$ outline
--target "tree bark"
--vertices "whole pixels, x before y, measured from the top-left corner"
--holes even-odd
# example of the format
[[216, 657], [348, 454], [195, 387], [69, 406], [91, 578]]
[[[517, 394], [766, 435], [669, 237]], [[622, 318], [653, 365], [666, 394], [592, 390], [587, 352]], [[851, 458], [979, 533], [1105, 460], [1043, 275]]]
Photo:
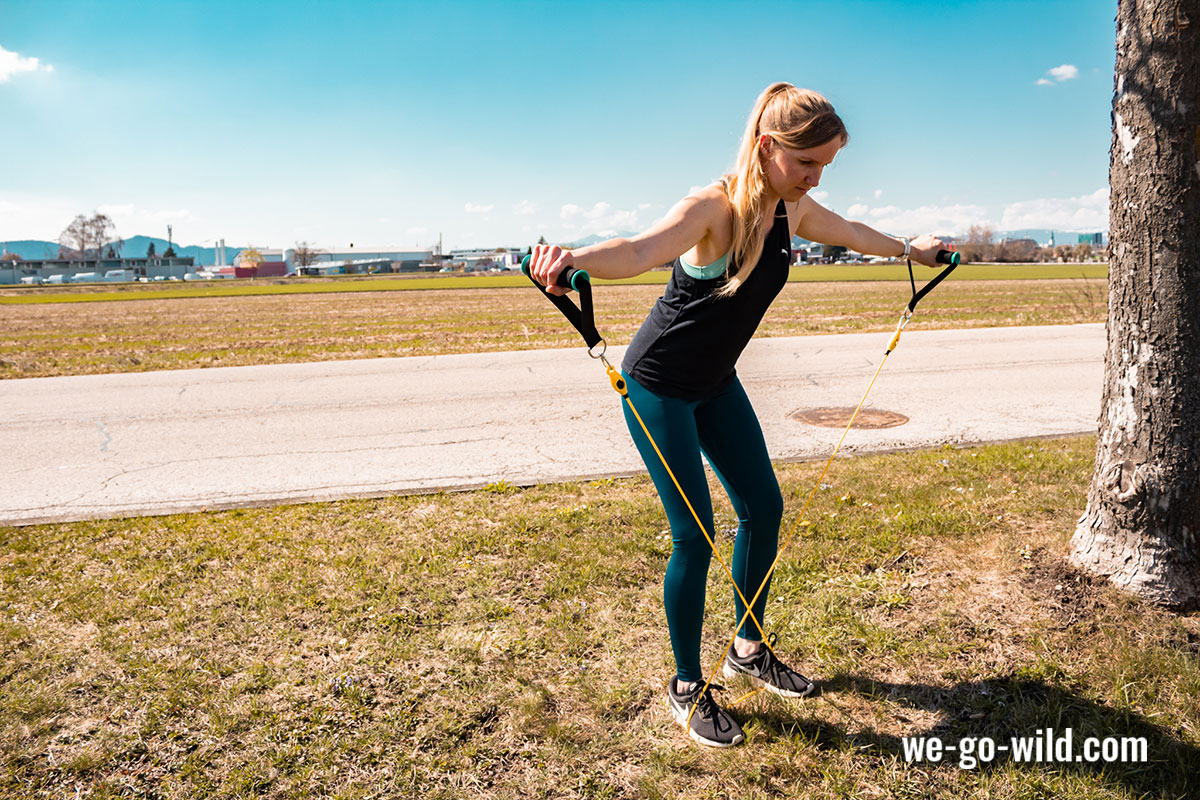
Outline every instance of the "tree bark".
[[1110, 174], [1110, 268], [1105, 377], [1095, 466], [1085, 511], [1072, 537], [1070, 561], [1079, 568], [1104, 577], [1150, 602], [1183, 610], [1200, 606], [1200, 399], [1200, 0], [1119, 0], [1117, 18], [1117, 47]]

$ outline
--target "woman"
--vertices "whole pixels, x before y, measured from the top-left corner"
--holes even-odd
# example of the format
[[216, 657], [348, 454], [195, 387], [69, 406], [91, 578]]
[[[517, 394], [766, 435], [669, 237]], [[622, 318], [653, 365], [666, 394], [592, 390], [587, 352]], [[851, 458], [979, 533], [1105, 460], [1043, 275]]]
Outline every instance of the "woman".
[[[740, 521], [730, 566], [741, 593], [752, 599], [775, 557], [783, 503], [757, 418], [735, 372], [735, 362], [788, 277], [791, 235], [881, 256], [903, 256], [933, 267], [942, 242], [929, 234], [913, 240], [893, 238], [827, 210], [807, 196], [849, 136], [831, 104], [818, 93], [777, 82], [760, 95], [749, 117], [733, 174], [681, 200], [651, 229], [630, 239], [614, 239], [572, 251], [542, 244], [532, 250], [531, 276], [558, 295], [567, 291], [553, 285], [559, 272], [569, 266], [586, 269], [593, 278], [627, 278], [673, 260], [671, 280], [625, 353], [622, 368], [631, 398], [707, 531], [713, 531], [711, 499], [700, 455], [705, 455], [726, 490]], [[638, 423], [626, 407], [627, 424], [658, 491], [671, 525], [673, 548], [664, 580], [664, 603], [677, 672], [668, 683], [668, 704], [674, 717], [699, 743], [719, 747], [735, 746], [744, 738], [737, 722], [703, 688], [700, 648], [707, 572], [712, 549]], [[762, 641], [758, 627], [747, 619], [724, 663], [724, 675], [747, 674], [776, 694], [801, 698], [816, 689], [813, 683], [781, 662]], [[765, 588], [753, 605], [754, 618], [763, 623], [768, 593]], [[745, 615], [743, 601], [734, 594], [736, 620]]]

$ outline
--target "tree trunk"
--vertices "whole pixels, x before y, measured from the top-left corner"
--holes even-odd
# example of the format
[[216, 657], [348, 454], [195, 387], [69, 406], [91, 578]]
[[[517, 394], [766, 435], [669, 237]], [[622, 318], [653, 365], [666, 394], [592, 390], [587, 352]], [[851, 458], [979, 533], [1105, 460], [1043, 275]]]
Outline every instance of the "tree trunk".
[[1153, 603], [1184, 609], [1200, 606], [1200, 400], [1200, 2], [1196, 0], [1119, 0], [1112, 145], [1110, 156], [1110, 285], [1105, 376], [1096, 461], [1085, 512], [1072, 538], [1070, 560], [1075, 566], [1103, 577]]

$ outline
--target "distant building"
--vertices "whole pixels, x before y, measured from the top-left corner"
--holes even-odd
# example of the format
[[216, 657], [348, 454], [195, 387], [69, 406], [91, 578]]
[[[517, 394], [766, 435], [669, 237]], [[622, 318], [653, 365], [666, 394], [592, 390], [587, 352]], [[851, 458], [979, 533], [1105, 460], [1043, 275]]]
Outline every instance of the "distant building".
[[1099, 233], [1079, 234], [1078, 239], [1078, 244], [1089, 244], [1095, 247], [1103, 247], [1107, 245], [1107, 234], [1103, 232], [1097, 232]]
[[[315, 263], [309, 266], [367, 262], [387, 262], [389, 266], [383, 272], [398, 272], [417, 271], [421, 264], [434, 261], [432, 249], [412, 250], [401, 250], [389, 248], [352, 248], [337, 250], [325, 250], [314, 248]], [[257, 248], [263, 258], [269, 261], [280, 261], [286, 263], [288, 272], [299, 272], [295, 259], [295, 248]], [[320, 274], [331, 274], [327, 271]]]
[[519, 248], [478, 248], [451, 251], [446, 259], [450, 263], [463, 265], [464, 271], [484, 271], [495, 268], [508, 270], [519, 269], [523, 251]]
[[394, 262], [386, 258], [374, 259], [346, 260], [341, 262], [325, 261], [319, 261], [311, 265], [295, 268], [298, 274], [306, 276], [312, 276], [346, 274], [374, 274], [398, 271], [393, 269]]
[[188, 274], [197, 272], [193, 257], [159, 258], [57, 259], [28, 260], [0, 265], [0, 284], [41, 283], [45, 282], [64, 283], [90, 281], [118, 280], [183, 278]]
[[288, 271], [286, 263], [282, 261], [263, 261], [258, 264], [257, 268], [239, 266], [235, 267], [235, 277], [243, 278], [284, 277]]

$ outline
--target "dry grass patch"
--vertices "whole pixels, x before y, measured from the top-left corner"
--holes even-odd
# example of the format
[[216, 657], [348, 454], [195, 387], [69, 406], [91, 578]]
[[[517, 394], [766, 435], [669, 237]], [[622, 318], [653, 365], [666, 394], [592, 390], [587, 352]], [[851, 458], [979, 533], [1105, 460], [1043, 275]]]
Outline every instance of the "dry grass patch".
[[[579, 346], [579, 337], [533, 288], [519, 288], [165, 299], [124, 302], [0, 305], [0, 378], [9, 378], [138, 371]], [[1106, 286], [1102, 278], [1026, 281], [947, 281], [924, 302], [912, 327], [971, 327], [1102, 322], [1106, 312]], [[776, 336], [892, 330], [909, 296], [907, 284], [894, 282], [789, 283], [764, 321], [759, 335]], [[611, 345], [627, 345], [663, 288], [658, 285], [613, 285], [596, 287], [597, 324]]]

